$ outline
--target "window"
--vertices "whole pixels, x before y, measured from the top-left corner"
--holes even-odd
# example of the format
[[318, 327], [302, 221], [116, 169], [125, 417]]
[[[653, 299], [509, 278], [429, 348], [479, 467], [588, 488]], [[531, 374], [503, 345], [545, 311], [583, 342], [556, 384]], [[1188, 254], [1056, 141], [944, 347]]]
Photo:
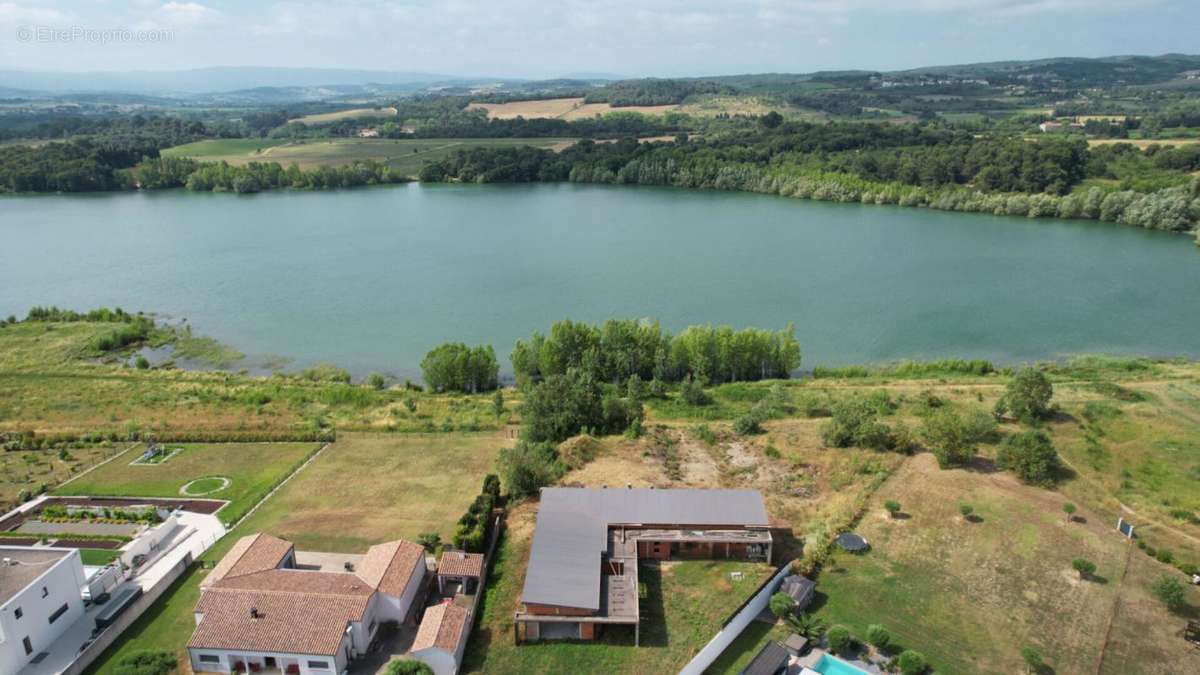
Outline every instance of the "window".
[[47, 586], [43, 586], [42, 589], [42, 593], [41, 598], [46, 598], [49, 594]]
[[220, 663], [220, 658], [218, 655], [208, 654], [200, 654], [199, 657], [199, 661], [203, 663]]
[[68, 605], [69, 604], [65, 603], [53, 613], [50, 616], [48, 620], [51, 625], [61, 616], [68, 611]]
[[307, 661], [307, 668], [315, 670], [329, 670], [329, 666], [328, 662], [324, 661], [311, 661]]
[[23, 616], [23, 611], [20, 607], [16, 607], [14, 611], [14, 615], [16, 619], [21, 619]]
[[26, 655], [32, 654], [33, 650], [30, 639], [27, 635], [23, 640], [23, 644], [24, 650]]

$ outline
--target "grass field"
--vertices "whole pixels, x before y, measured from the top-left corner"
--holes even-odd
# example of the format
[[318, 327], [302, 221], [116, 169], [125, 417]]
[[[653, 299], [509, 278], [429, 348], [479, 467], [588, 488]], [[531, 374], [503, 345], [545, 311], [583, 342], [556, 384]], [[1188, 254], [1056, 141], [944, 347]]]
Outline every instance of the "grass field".
[[[501, 673], [634, 673], [678, 671], [715, 633], [722, 621], [774, 571], [768, 564], [729, 561], [685, 561], [639, 567], [639, 580], [645, 587], [645, 596], [641, 600], [641, 646], [634, 648], [632, 630], [612, 629], [592, 643], [539, 643], [514, 646], [512, 620], [524, 579], [533, 525], [534, 505], [526, 503], [511, 513], [504, 541], [498, 552], [481, 611], [481, 621], [469, 644], [462, 672]], [[739, 571], [745, 576], [739, 581], [732, 581], [729, 573]]]
[[1200, 142], [1200, 139], [1192, 138], [1168, 139], [1099, 139], [1093, 138], [1087, 140], [1090, 146], [1114, 144], [1115, 143], [1128, 143], [1136, 146], [1140, 148], [1145, 148], [1151, 146], [1172, 145], [1176, 146]]
[[507, 139], [427, 139], [411, 140], [339, 138], [290, 141], [248, 139], [220, 140], [206, 140], [166, 149], [163, 154], [169, 156], [186, 156], [207, 161], [224, 161], [236, 166], [252, 162], [277, 162], [286, 166], [294, 163], [306, 169], [324, 166], [339, 166], [362, 160], [380, 161], [413, 177], [426, 162], [440, 160], [456, 150], [475, 146], [498, 147], [532, 146], [547, 148], [559, 148], [573, 140], [555, 138]]
[[584, 119], [615, 112], [629, 112], [647, 115], [658, 115], [680, 108], [675, 105], [645, 106], [628, 106], [614, 107], [607, 103], [585, 103], [583, 97], [521, 101], [505, 103], [471, 103], [467, 109], [481, 109], [486, 110], [490, 119], [510, 119], [521, 117], [528, 119], [549, 118], [568, 120]]
[[307, 115], [289, 120], [289, 122], [297, 122], [305, 124], [322, 124], [350, 118], [362, 118], [366, 117], [387, 118], [394, 117], [398, 111], [392, 107], [384, 108], [359, 108], [333, 112]]
[[317, 443], [248, 443], [243, 444], [165, 444], [168, 449], [183, 447], [183, 451], [176, 454], [164, 463], [155, 465], [130, 465], [140, 455], [142, 445], [132, 450], [55, 491], [58, 495], [165, 497], [179, 497], [183, 486], [195, 480], [213, 476], [230, 478], [230, 486], [205, 497], [230, 501], [219, 513], [220, 519], [228, 524], [236, 521], [282, 479], [319, 447]]

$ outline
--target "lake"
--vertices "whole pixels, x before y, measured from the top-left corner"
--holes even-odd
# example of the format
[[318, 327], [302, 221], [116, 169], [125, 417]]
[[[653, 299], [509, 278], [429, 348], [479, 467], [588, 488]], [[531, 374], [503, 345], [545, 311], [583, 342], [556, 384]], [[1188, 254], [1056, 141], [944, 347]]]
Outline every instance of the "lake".
[[412, 377], [425, 351], [443, 341], [492, 344], [505, 362], [515, 340], [565, 317], [596, 322], [611, 317], [656, 317], [673, 332], [695, 322], [778, 329], [794, 321], [803, 354], [802, 367], [944, 357], [985, 358], [1007, 363], [1092, 352], [1200, 356], [1200, 252], [1190, 238], [1104, 223], [997, 217], [886, 206], [841, 205], [751, 194], [636, 187], [572, 185], [411, 185], [328, 192], [283, 192], [245, 195], [176, 192], [0, 197], [0, 315], [23, 314], [34, 304], [86, 309], [110, 305], [188, 319], [195, 329], [258, 357], [285, 356], [298, 365], [330, 360], [360, 375], [372, 369]]

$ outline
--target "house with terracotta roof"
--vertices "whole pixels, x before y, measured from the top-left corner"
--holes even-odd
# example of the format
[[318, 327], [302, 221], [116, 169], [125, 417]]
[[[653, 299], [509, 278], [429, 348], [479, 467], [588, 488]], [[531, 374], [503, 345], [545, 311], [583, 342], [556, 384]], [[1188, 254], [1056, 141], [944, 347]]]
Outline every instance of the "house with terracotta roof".
[[430, 666], [436, 675], [454, 675], [460, 666], [471, 624], [471, 612], [466, 608], [449, 601], [427, 607], [410, 651], [409, 656]]
[[196, 628], [187, 646], [193, 672], [276, 672], [294, 675], [327, 675], [344, 672], [349, 662], [365, 653], [381, 624], [391, 621], [412, 623], [422, 603], [417, 600], [427, 574], [423, 547], [403, 540], [376, 545], [360, 556], [348, 556], [340, 569], [327, 569], [318, 564], [297, 563], [301, 556], [331, 556], [335, 554], [297, 554], [291, 542], [261, 533], [241, 538], [201, 583], [202, 594], [194, 612]]

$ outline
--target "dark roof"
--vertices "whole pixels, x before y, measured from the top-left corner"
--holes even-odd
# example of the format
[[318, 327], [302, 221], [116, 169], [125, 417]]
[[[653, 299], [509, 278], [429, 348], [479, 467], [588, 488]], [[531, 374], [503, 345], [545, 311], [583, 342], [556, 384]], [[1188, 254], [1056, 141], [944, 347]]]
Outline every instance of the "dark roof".
[[741, 675], [775, 675], [785, 667], [790, 657], [789, 653], [785, 647], [777, 642], [770, 640], [760, 651], [741, 673]]
[[767, 515], [760, 492], [750, 490], [661, 489], [635, 488], [591, 489], [587, 488], [543, 488], [522, 598], [522, 602], [600, 610], [600, 556], [607, 549], [607, 528], [619, 525], [717, 527], [768, 527]]
[[786, 649], [795, 654], [799, 654], [808, 645], [808, 638], [795, 633], [793, 633], [787, 638], [783, 644]]
[[788, 594], [797, 604], [799, 609], [803, 609], [810, 602], [815, 589], [815, 582], [807, 578], [800, 575], [791, 575], [784, 579], [779, 590]]
[[837, 544], [846, 551], [859, 551], [864, 550], [869, 546], [863, 537], [853, 533], [843, 533], [837, 536]]

